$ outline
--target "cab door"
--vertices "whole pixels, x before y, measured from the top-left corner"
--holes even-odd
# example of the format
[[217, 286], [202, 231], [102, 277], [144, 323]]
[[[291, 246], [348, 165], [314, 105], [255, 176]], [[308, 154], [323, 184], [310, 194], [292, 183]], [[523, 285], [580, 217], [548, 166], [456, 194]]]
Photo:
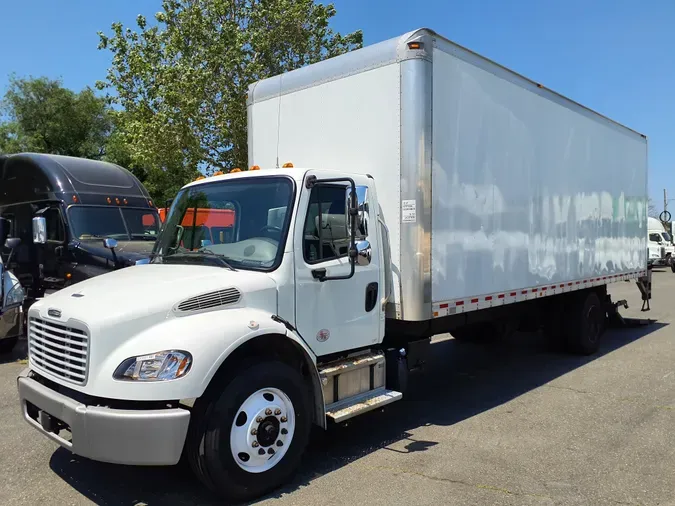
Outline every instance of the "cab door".
[[[383, 330], [381, 323], [380, 285], [379, 247], [377, 233], [367, 233], [368, 188], [370, 180], [364, 176], [309, 172], [305, 175], [294, 231], [296, 328], [317, 356], [368, 346], [380, 342]], [[360, 199], [358, 216], [350, 217], [348, 202], [352, 193], [352, 182]], [[355, 242], [351, 236], [351, 223], [353, 219], [356, 225]], [[356, 246], [360, 253], [350, 257], [350, 251]]]

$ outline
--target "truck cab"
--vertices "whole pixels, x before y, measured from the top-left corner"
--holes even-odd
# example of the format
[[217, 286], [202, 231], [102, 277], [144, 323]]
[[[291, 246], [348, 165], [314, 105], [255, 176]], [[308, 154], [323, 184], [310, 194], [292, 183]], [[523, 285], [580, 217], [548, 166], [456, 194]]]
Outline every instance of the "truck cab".
[[648, 260], [650, 264], [659, 266], [668, 265], [672, 265], [673, 255], [675, 255], [675, 248], [672, 237], [666, 230], [663, 224], [657, 219], [652, 217], [648, 217], [648, 252], [649, 250]]
[[[69, 450], [93, 459], [128, 464], [176, 464], [184, 448], [193, 463], [197, 459], [202, 420], [217, 402], [227, 402], [225, 426], [233, 428], [226, 455], [232, 472], [226, 486], [258, 491], [272, 484], [266, 481], [254, 486], [258, 474], [279, 466], [279, 472], [291, 471], [306, 442], [312, 422], [325, 427], [327, 410], [340, 420], [349, 414], [345, 400], [360, 396], [365, 411], [396, 401], [402, 394], [384, 389], [384, 356], [361, 351], [356, 360], [347, 356], [381, 342], [385, 331], [385, 307], [389, 287], [382, 264], [389, 262], [383, 240], [387, 233], [379, 209], [374, 181], [369, 176], [326, 170], [289, 168], [252, 171], [213, 177], [189, 184], [177, 193], [148, 263], [99, 276], [62, 289], [32, 305], [28, 313], [30, 369], [18, 380], [26, 420]], [[233, 229], [223, 242], [187, 232], [186, 217], [195, 222], [200, 214], [210, 210], [215, 216], [228, 207], [236, 210]], [[354, 369], [354, 379], [337, 384], [336, 373]], [[320, 373], [318, 362], [334, 364]], [[226, 451], [218, 442], [214, 454]], [[133, 431], [133, 446], [126, 438]], [[67, 354], [57, 351], [67, 345]], [[71, 435], [64, 439], [62, 428]]]
[[22, 153], [5, 157], [0, 175], [0, 244], [4, 244], [7, 238], [17, 239], [18, 243], [10, 259], [10, 252], [6, 247], [2, 252], [7, 267], [20, 281], [26, 292], [25, 310], [35, 300], [55, 291], [88, 278], [147, 259], [159, 232], [160, 224], [158, 213], [145, 188], [128, 170], [113, 164], [80, 158], [44, 154]]

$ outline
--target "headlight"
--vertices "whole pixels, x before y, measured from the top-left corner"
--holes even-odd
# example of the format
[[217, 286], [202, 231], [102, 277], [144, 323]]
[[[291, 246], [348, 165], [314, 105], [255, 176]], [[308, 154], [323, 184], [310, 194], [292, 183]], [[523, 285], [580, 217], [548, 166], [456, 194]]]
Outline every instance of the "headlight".
[[17, 283], [7, 294], [5, 300], [5, 307], [8, 307], [14, 305], [20, 304], [24, 301], [25, 293], [21, 285]]
[[168, 350], [146, 355], [128, 358], [118, 366], [113, 375], [114, 379], [133, 381], [163, 381], [177, 379], [186, 375], [190, 370], [192, 363], [192, 357], [187, 351], [173, 350]]

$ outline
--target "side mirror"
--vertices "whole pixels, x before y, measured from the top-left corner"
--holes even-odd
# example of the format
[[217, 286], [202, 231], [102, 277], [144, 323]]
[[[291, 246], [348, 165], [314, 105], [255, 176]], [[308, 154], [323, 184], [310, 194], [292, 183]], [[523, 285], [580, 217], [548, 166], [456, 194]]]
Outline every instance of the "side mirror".
[[37, 216], [32, 219], [33, 243], [36, 244], [45, 244], [47, 241], [46, 218], [43, 216]]
[[360, 241], [356, 242], [356, 261], [357, 265], [362, 266], [366, 266], [370, 264], [372, 259], [372, 249], [369, 241], [365, 240]]
[[12, 238], [10, 237], [6, 239], [5, 244], [4, 243], [5, 248], [12, 250], [19, 246], [21, 242], [21, 238]]
[[117, 240], [112, 238], [106, 238], [104, 239], [103, 240], [103, 244], [105, 248], [110, 249], [112, 250], [118, 246]]

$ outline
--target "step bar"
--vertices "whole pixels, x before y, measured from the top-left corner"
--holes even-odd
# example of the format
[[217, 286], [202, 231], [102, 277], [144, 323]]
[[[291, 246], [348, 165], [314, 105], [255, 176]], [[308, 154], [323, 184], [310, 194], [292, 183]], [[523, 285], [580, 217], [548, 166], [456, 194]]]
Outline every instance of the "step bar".
[[340, 423], [362, 414], [381, 408], [402, 398], [402, 393], [386, 389], [382, 387], [375, 390], [363, 393], [328, 406], [326, 416], [336, 423]]
[[325, 364], [319, 368], [320, 375], [326, 408], [326, 416], [338, 423], [389, 404], [402, 398], [402, 393], [386, 389], [385, 383], [386, 377], [386, 362], [385, 355], [380, 352], [363, 352], [356, 355]]

